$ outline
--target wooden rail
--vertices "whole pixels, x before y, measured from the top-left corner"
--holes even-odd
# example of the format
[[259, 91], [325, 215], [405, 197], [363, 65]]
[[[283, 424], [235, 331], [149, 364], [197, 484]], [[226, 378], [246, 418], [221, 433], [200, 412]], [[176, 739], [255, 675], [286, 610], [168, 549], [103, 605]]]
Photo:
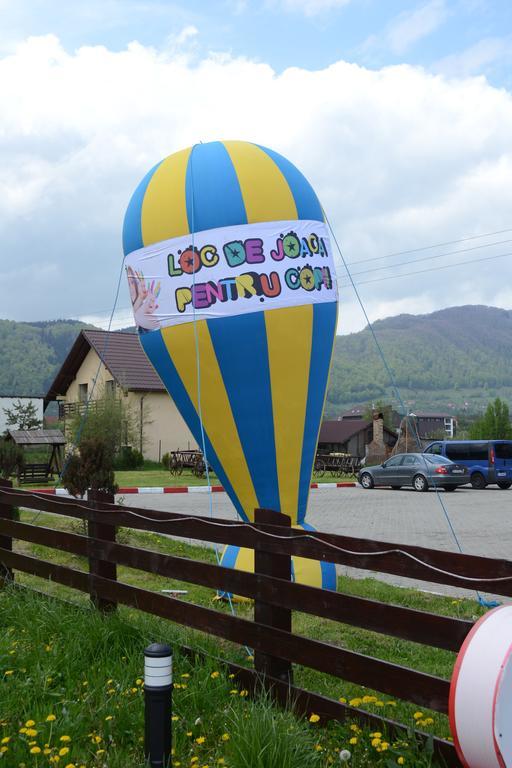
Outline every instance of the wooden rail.
[[[355, 717], [364, 722], [396, 729], [401, 725], [293, 687], [293, 664], [299, 664], [446, 714], [450, 683], [441, 678], [296, 634], [291, 631], [291, 612], [298, 611], [395, 637], [457, 652], [472, 626], [470, 622], [290, 582], [290, 556], [297, 555], [468, 588], [463, 576], [477, 579], [471, 586], [506, 595], [512, 594], [512, 562], [321, 533], [309, 534], [289, 527], [289, 520], [273, 512], [257, 511], [254, 525], [174, 514], [114, 505], [113, 500], [97, 494], [88, 502], [44, 496], [7, 487], [0, 483], [0, 567], [5, 579], [13, 578], [18, 570], [86, 592], [100, 610], [114, 610], [117, 604], [124, 604], [254, 649], [256, 670], [240, 670], [240, 676], [270, 682], [281, 699], [297, 695], [297, 701], [314, 703], [326, 719]], [[255, 549], [255, 574], [116, 543], [116, 530], [122, 526], [171, 535], [246, 546]], [[124, 566], [252, 598], [255, 602], [254, 622], [129, 585], [117, 580], [117, 566]], [[87, 535], [58, 530], [15, 520], [12, 508], [20, 507], [87, 520]], [[88, 558], [88, 573], [16, 551], [11, 544], [18, 539]], [[434, 738], [434, 749], [450, 765], [459, 765], [452, 744]], [[508, 580], [496, 583], [488, 580], [502, 577]]]

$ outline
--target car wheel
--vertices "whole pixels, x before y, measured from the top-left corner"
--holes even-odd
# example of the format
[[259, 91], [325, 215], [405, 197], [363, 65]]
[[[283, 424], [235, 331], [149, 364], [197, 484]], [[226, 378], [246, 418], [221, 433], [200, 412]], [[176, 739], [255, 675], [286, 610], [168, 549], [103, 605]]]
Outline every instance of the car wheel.
[[457, 488], [457, 486], [443, 486], [444, 490], [448, 492], [452, 492], [456, 490]]
[[499, 488], [504, 490], [509, 489], [512, 485], [512, 481], [500, 481], [502, 482], [498, 482], [497, 484]]
[[428, 490], [428, 483], [425, 477], [421, 474], [417, 474], [413, 479], [413, 486], [415, 490], [420, 492], [424, 492]]
[[481, 473], [477, 472], [471, 475], [471, 484], [473, 489], [481, 490], [485, 488], [487, 484], [484, 477]]
[[400, 490], [401, 488], [401, 486], [394, 485], [390, 487], [392, 488], [390, 489], [395, 490]]
[[372, 489], [374, 486], [374, 481], [372, 477], [368, 472], [364, 472], [363, 474], [362, 472], [360, 479], [360, 483], [364, 489]]

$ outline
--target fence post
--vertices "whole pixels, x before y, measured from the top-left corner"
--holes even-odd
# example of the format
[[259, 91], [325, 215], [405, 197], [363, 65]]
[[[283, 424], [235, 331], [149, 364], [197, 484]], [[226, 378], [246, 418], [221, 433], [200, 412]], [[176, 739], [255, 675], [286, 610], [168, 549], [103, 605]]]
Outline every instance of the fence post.
[[[255, 565], [254, 570], [256, 575], [263, 575], [287, 580], [291, 579], [291, 556], [284, 554], [278, 554], [266, 552], [263, 543], [255, 546]], [[292, 630], [292, 613], [290, 609], [275, 606], [259, 600], [255, 600], [254, 609], [254, 621], [289, 632]], [[287, 660], [261, 652], [255, 652], [255, 670], [264, 676], [268, 675], [278, 679], [290, 685], [293, 684], [293, 675], [292, 664]], [[291, 523], [290, 516], [263, 509], [255, 509], [255, 524], [269, 524], [290, 527]]]
[[[0, 590], [8, 582], [14, 580], [14, 574], [12, 569], [3, 564], [0, 559]], [[10, 520], [14, 520], [13, 505], [0, 503], [0, 518]], [[12, 537], [4, 535], [0, 535], [0, 547], [11, 552], [13, 548]], [[12, 481], [0, 478], [0, 488], [12, 489]]]
[[[115, 563], [111, 563], [94, 556], [94, 546], [89, 541], [89, 572], [91, 577], [90, 582], [90, 598], [96, 608], [104, 613], [117, 609], [117, 603], [113, 601], [99, 597], [95, 587], [95, 576], [102, 577], [113, 581], [117, 581], [117, 567]], [[88, 520], [88, 535], [90, 539], [93, 538], [109, 542], [116, 542], [116, 527], [110, 524], [99, 522], [96, 520]], [[95, 491], [89, 490], [88, 497], [89, 506], [93, 509], [99, 509], [99, 503], [114, 503], [115, 501], [113, 494], [100, 491]], [[96, 514], [101, 515], [101, 511]]]

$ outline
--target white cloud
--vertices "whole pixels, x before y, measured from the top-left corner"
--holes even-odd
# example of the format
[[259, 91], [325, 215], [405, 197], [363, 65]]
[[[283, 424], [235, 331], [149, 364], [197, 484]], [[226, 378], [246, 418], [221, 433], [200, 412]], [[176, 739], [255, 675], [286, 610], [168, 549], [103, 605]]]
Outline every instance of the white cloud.
[[351, 0], [269, 0], [270, 4], [281, 6], [284, 10], [294, 12], [300, 12], [307, 16], [312, 16], [350, 4]]
[[418, 41], [428, 36], [444, 23], [448, 14], [445, 0], [429, 0], [429, 2], [419, 6], [413, 10], [400, 13], [390, 22], [382, 32], [369, 36], [362, 46], [362, 52], [368, 52], [380, 49], [388, 50], [397, 55], [401, 55], [407, 52]]
[[[134, 43], [116, 53], [104, 47], [83, 47], [72, 53], [65, 51], [55, 36], [27, 39], [14, 53], [0, 60], [0, 314], [15, 319], [109, 315], [121, 260], [121, 233], [124, 211], [135, 186], [149, 168], [165, 155], [201, 140], [236, 138], [253, 140], [276, 149], [298, 165], [312, 181], [351, 262], [452, 239], [512, 227], [512, 146], [512, 96], [506, 90], [493, 88], [484, 78], [448, 79], [405, 65], [373, 71], [342, 61], [318, 72], [291, 68], [278, 75], [268, 65], [225, 55], [205, 55], [194, 62], [168, 48], [163, 52]], [[369, 273], [357, 280], [379, 279], [359, 287], [372, 319], [397, 311], [425, 311], [450, 305], [474, 302], [510, 306], [510, 292], [503, 287], [512, 284], [511, 258], [383, 281], [379, 278], [411, 271], [414, 267]], [[341, 328], [352, 331], [365, 322], [350, 290], [342, 288]], [[433, 265], [464, 260], [465, 256], [433, 260]], [[469, 259], [498, 252], [485, 249], [466, 255]], [[124, 287], [119, 306], [129, 304]], [[380, 264], [366, 263], [367, 270]]]
[[434, 65], [434, 69], [439, 72], [452, 77], [464, 77], [482, 73], [499, 61], [509, 61], [512, 57], [512, 37], [493, 37], [485, 38], [459, 53], [442, 58]]

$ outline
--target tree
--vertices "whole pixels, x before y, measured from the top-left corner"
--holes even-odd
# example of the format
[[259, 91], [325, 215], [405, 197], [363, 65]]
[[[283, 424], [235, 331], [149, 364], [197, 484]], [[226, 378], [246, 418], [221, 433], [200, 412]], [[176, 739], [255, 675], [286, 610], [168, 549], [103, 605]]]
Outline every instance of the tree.
[[122, 446], [135, 444], [138, 438], [137, 421], [124, 399], [113, 397], [106, 393], [102, 393], [100, 397], [91, 401], [88, 406], [87, 413], [77, 413], [66, 426], [66, 436], [69, 442], [80, 448], [84, 439], [97, 438], [105, 444], [113, 456], [119, 453]]
[[480, 418], [474, 422], [469, 431], [470, 439], [512, 439], [512, 428], [508, 405], [498, 397], [493, 402], [489, 402], [485, 414]]
[[32, 401], [28, 401], [25, 406], [19, 398], [13, 405], [11, 409], [5, 407], [3, 410], [7, 418], [5, 423], [9, 427], [13, 427], [19, 430], [24, 430], [37, 429], [41, 427], [41, 421], [38, 417], [36, 408]]

